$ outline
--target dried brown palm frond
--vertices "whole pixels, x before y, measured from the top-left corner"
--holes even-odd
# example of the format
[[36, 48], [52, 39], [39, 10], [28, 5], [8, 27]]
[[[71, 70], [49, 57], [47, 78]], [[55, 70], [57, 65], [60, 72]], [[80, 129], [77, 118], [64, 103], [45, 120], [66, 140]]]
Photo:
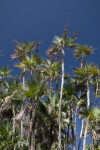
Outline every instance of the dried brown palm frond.
[[3, 102], [0, 106], [0, 118], [4, 118], [2, 117], [7, 118], [5, 117], [10, 118], [12, 117], [12, 109], [11, 100], [16, 93], [16, 91], [11, 95], [6, 97], [3, 101]]
[[97, 139], [100, 140], [100, 127], [96, 132]]
[[20, 111], [16, 116], [15, 119], [19, 121], [24, 120], [28, 120], [29, 119], [29, 115], [31, 110], [31, 106], [30, 103], [28, 103], [24, 106], [23, 107]]
[[52, 47], [46, 51], [46, 54], [50, 56], [50, 55], [53, 56], [51, 55], [56, 55], [59, 50], [57, 46], [54, 46]]
[[11, 101], [9, 100], [5, 101], [0, 105], [0, 119], [5, 118], [11, 118], [12, 116], [12, 112]]

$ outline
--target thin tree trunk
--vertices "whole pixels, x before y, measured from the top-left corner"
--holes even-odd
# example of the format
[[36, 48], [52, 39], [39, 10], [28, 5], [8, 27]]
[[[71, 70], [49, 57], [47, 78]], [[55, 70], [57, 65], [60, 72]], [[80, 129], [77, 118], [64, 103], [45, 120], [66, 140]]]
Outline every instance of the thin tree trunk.
[[32, 109], [33, 109], [32, 106], [32, 98], [30, 101], [31, 106], [30, 117], [30, 125], [29, 138], [29, 150], [33, 150], [33, 132], [32, 128], [33, 122]]
[[97, 96], [96, 92], [97, 94], [96, 90], [97, 92], [96, 87], [94, 87], [94, 97], [95, 105], [97, 108], [97, 103], [96, 96], [97, 98], [96, 94]]
[[89, 80], [87, 78], [87, 84], [86, 82], [87, 86], [87, 109], [91, 108], [90, 107], [90, 91], [89, 84]]
[[13, 139], [15, 135], [15, 108], [13, 104], [12, 108], [13, 110]]
[[89, 123], [89, 116], [86, 121], [86, 125], [84, 135], [83, 148], [83, 150], [86, 150], [86, 142], [87, 134]]
[[95, 105], [97, 108], [97, 98], [96, 100], [97, 96], [98, 86], [98, 77], [96, 75], [96, 87], [94, 87], [94, 89], [95, 93], [94, 93]]
[[[72, 124], [71, 126], [72, 138], [73, 150], [75, 150], [75, 139], [74, 128]], [[73, 120], [72, 119], [72, 105], [71, 103], [70, 112], [70, 118], [71, 124]]]
[[83, 66], [83, 64], [84, 56], [82, 56], [81, 63], [81, 70]]
[[92, 130], [92, 150], [95, 150], [94, 141], [94, 130]]
[[68, 150], [69, 138], [69, 125], [68, 123], [67, 135], [67, 150]]
[[76, 148], [76, 132], [77, 120], [77, 115], [78, 107], [78, 103], [76, 107], [75, 118], [75, 150]]
[[[78, 149], [79, 150], [81, 145], [81, 141], [83, 134], [84, 124], [84, 120], [82, 118], [82, 123], [81, 127], [80, 136], [79, 140]], [[83, 63], [84, 57], [82, 57], [81, 64], [81, 70], [83, 67]], [[79, 98], [80, 98], [82, 93], [81, 92], [80, 90], [80, 94]]]
[[[21, 120], [21, 144], [22, 150], [23, 150], [23, 120]], [[25, 76], [23, 76], [23, 90], [25, 86]], [[23, 109], [23, 105], [22, 103], [21, 109]], [[24, 71], [25, 73], [25, 68]]]
[[[22, 150], [23, 150], [23, 121], [21, 119], [21, 144]], [[22, 108], [20, 109], [23, 109], [23, 105], [22, 103]]]
[[60, 95], [59, 106], [59, 137], [58, 135], [59, 142], [59, 146], [58, 144], [59, 150], [61, 150], [62, 145], [61, 144], [61, 113], [62, 99], [63, 92], [64, 80], [64, 57], [65, 55], [64, 48], [62, 48], [62, 74], [61, 87]]
[[[87, 133], [89, 122], [89, 115], [88, 118], [86, 120], [86, 124], [84, 136], [83, 146], [83, 150], [85, 150], [86, 146], [86, 143]], [[89, 85], [89, 81], [88, 78], [86, 83], [87, 85], [87, 109], [91, 108], [90, 107], [90, 90]]]
[[83, 133], [84, 121], [82, 118], [82, 122], [80, 135], [78, 147], [78, 150], [80, 149], [81, 141]]
[[[15, 106], [13, 104], [12, 108], [13, 112], [13, 139], [11, 140], [14, 140], [15, 132]], [[16, 149], [16, 146], [14, 144], [14, 150]]]

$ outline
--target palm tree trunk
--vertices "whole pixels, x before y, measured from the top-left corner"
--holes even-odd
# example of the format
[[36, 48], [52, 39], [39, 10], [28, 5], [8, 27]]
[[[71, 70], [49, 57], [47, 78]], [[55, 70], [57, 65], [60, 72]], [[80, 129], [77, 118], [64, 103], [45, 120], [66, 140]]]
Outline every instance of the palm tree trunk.
[[78, 150], [80, 149], [81, 141], [83, 133], [84, 121], [82, 118], [82, 122], [80, 135], [78, 147]]
[[12, 110], [13, 108], [13, 138], [15, 135], [15, 109], [14, 104]]
[[83, 150], [86, 150], [86, 141], [88, 128], [89, 122], [89, 116], [86, 121], [86, 126], [84, 134], [84, 135], [83, 148]]
[[95, 150], [94, 141], [94, 130], [92, 130], [92, 150]]
[[[86, 141], [87, 133], [89, 122], [89, 115], [88, 118], [86, 120], [86, 124], [84, 136], [83, 146], [83, 150], [85, 150], [86, 146]], [[90, 107], [90, 90], [89, 85], [89, 81], [88, 78], [86, 83], [87, 85], [87, 109], [91, 108]]]
[[[75, 137], [74, 128], [72, 124], [71, 126], [72, 138], [73, 150], [75, 150]], [[72, 117], [72, 105], [71, 103], [70, 110], [70, 118], [71, 124], [73, 120]]]
[[87, 84], [86, 82], [87, 86], [87, 107], [89, 110], [90, 106], [90, 91], [89, 84], [89, 80], [87, 78]]
[[[23, 150], [23, 121], [21, 119], [21, 144], [22, 150]], [[23, 109], [23, 104], [22, 104], [21, 108], [22, 107], [21, 109]]]
[[83, 66], [83, 64], [84, 56], [82, 56], [81, 63], [81, 70]]
[[96, 75], [96, 87], [94, 87], [94, 92], [95, 90], [94, 95], [95, 105], [97, 108], [97, 98], [96, 100], [97, 96], [98, 86], [98, 77]]
[[33, 132], [32, 128], [33, 122], [32, 109], [32, 98], [30, 101], [31, 106], [30, 117], [30, 125], [29, 138], [29, 150], [33, 150]]
[[60, 95], [59, 106], [59, 137], [58, 135], [59, 142], [59, 146], [58, 144], [59, 150], [61, 150], [61, 146], [62, 148], [61, 143], [61, 113], [62, 99], [63, 92], [64, 78], [64, 57], [65, 55], [64, 48], [62, 48], [62, 74], [61, 87]]
[[[14, 140], [15, 132], [15, 106], [13, 104], [12, 108], [13, 112], [13, 139], [11, 140]], [[16, 149], [16, 146], [14, 144], [14, 150]]]
[[[21, 120], [21, 144], [22, 150], [23, 150], [23, 120]], [[25, 86], [25, 76], [23, 76], [23, 90]], [[22, 104], [21, 108], [22, 107], [21, 109], [23, 109], [23, 104]], [[25, 73], [25, 68], [24, 71]]]
[[[76, 136], [76, 132], [77, 120], [77, 115], [78, 107], [78, 103], [76, 107], [75, 118], [75, 136]], [[75, 147], [76, 147], [76, 137], [75, 138]], [[76, 149], [76, 148], [75, 148], [75, 149]]]
[[67, 150], [68, 150], [69, 138], [69, 125], [68, 123], [67, 135]]

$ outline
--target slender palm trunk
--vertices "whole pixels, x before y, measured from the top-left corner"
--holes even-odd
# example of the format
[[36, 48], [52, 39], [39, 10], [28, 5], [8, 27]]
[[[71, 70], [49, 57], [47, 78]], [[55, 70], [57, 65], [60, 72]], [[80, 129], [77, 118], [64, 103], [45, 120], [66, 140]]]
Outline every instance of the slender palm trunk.
[[[12, 108], [13, 114], [13, 139], [11, 140], [14, 140], [15, 132], [15, 106], [13, 104]], [[16, 149], [16, 146], [14, 144], [14, 150]]]
[[68, 150], [69, 138], [69, 125], [68, 123], [67, 135], [67, 150]]
[[[82, 137], [83, 133], [84, 125], [84, 120], [82, 118], [82, 122], [80, 134], [79, 142], [78, 146], [78, 150], [80, 149]], [[81, 70], [83, 67], [83, 63], [84, 57], [82, 57], [81, 64]], [[81, 92], [80, 90], [80, 94], [79, 98], [80, 98], [82, 93]]]
[[79, 140], [78, 149], [79, 150], [81, 145], [81, 141], [83, 133], [84, 121], [82, 118], [82, 123], [81, 127], [80, 136]]
[[[86, 124], [84, 136], [83, 146], [83, 150], [87, 149], [86, 148], [86, 140], [88, 128], [89, 122], [89, 115], [88, 118], [86, 120]], [[88, 78], [86, 83], [87, 85], [87, 109], [91, 108], [90, 107], [90, 90], [89, 85], [89, 81]]]
[[58, 135], [59, 142], [59, 146], [58, 144], [59, 150], [61, 150], [61, 146], [62, 148], [61, 143], [61, 113], [62, 99], [63, 92], [64, 80], [64, 57], [65, 55], [64, 48], [62, 48], [62, 75], [61, 88], [60, 94], [59, 107], [59, 137]]
[[97, 108], [97, 97], [98, 85], [98, 77], [96, 75], [96, 86], [94, 88], [94, 95], [95, 105]]
[[[22, 150], [23, 150], [23, 121], [21, 119], [21, 144]], [[22, 110], [23, 108], [23, 103], [22, 105]]]
[[[73, 150], [75, 150], [75, 137], [74, 128], [72, 124], [71, 126], [72, 138], [72, 144]], [[71, 124], [73, 120], [72, 119], [72, 105], [71, 103], [70, 110], [70, 118]]]
[[92, 150], [95, 150], [94, 141], [94, 130], [92, 130]]
[[[21, 120], [21, 144], [22, 150], [23, 150], [23, 120]], [[25, 76], [23, 76], [23, 90], [25, 86]], [[23, 105], [22, 103], [21, 109], [23, 109]], [[24, 71], [25, 71], [25, 70], [24, 69]]]
[[81, 70], [83, 66], [83, 64], [84, 56], [82, 56], [81, 63]]
[[30, 125], [29, 138], [29, 150], [33, 150], [33, 132], [32, 128], [33, 122], [32, 110], [33, 108], [32, 103], [32, 99], [30, 99], [31, 108], [30, 115]]
[[86, 120], [86, 125], [84, 135], [83, 148], [83, 150], [86, 150], [86, 142], [87, 134], [89, 123], [89, 116]]
[[[76, 107], [75, 118], [75, 127], [74, 132], [75, 130], [75, 136], [76, 136], [76, 132], [77, 120], [77, 115], [78, 107], [78, 103]], [[76, 137], [75, 138], [75, 150], [76, 148]]]
[[15, 135], [15, 106], [13, 104], [12, 108], [13, 112], [13, 139]]
[[86, 82], [87, 86], [87, 107], [89, 110], [90, 106], [90, 91], [89, 84], [89, 80], [87, 78], [87, 84]]

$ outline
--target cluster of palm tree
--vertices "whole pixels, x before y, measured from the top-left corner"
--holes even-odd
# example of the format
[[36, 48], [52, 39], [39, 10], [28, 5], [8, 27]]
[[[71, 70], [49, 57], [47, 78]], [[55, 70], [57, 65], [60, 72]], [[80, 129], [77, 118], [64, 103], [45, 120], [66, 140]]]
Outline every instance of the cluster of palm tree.
[[[93, 53], [93, 48], [86, 45], [81, 45], [74, 42], [77, 38], [79, 32], [75, 33], [70, 37], [68, 35], [68, 26], [66, 26], [63, 35], [60, 37], [56, 35], [53, 41], [53, 45], [46, 51], [47, 57], [46, 59], [38, 54], [39, 49], [39, 45], [43, 42], [29, 42], [21, 43], [15, 40], [16, 45], [15, 49], [15, 53], [10, 56], [12, 60], [16, 59], [16, 63], [14, 66], [19, 68], [22, 70], [19, 77], [17, 76], [12, 76], [8, 66], [2, 67], [0, 70], [0, 150], [72, 150], [81, 150], [79, 149], [88, 150], [100, 150], [100, 111], [99, 107], [100, 87], [100, 71], [97, 65], [87, 63], [85, 57]], [[73, 50], [73, 55], [75, 56], [76, 60], [80, 60], [80, 67], [78, 68], [73, 67], [74, 74], [70, 76], [64, 69], [64, 58], [67, 57], [66, 50]]]

